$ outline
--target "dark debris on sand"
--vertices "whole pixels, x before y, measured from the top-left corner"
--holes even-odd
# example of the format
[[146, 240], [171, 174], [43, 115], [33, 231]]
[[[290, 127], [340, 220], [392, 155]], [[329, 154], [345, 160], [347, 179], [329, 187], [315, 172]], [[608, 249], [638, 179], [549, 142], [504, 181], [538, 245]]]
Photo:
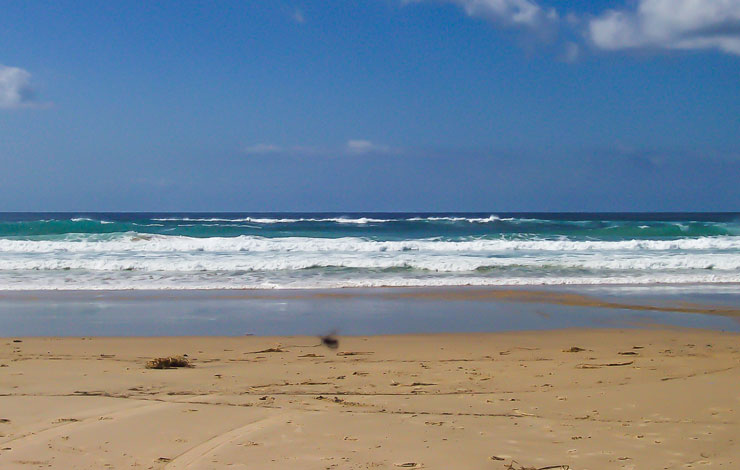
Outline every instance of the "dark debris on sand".
[[193, 366], [187, 358], [182, 356], [172, 356], [168, 357], [162, 357], [153, 359], [147, 362], [145, 367], [148, 369], [161, 369], [184, 368], [189, 368]]

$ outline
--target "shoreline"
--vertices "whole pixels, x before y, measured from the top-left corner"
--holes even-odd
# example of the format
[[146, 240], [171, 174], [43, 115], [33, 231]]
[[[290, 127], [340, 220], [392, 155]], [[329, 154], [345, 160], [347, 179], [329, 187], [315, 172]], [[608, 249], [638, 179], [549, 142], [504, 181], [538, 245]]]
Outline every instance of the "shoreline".
[[510, 289], [469, 287], [465, 288], [411, 288], [268, 291], [189, 291], [21, 291], [0, 293], [0, 331], [3, 336], [237, 336], [248, 334], [264, 336], [287, 335], [316, 335], [335, 330], [343, 334], [354, 335], [545, 330], [579, 327], [585, 328], [638, 327], [642, 324], [655, 324], [734, 331], [740, 331], [740, 293], [637, 292], [630, 290], [624, 292], [572, 289]]
[[192, 288], [178, 287], [138, 288], [129, 287], [115, 288], [85, 288], [67, 289], [54, 287], [46, 289], [33, 288], [25, 289], [4, 288], [0, 289], [0, 293], [21, 293], [25, 292], [38, 293], [45, 292], [56, 293], [140, 292], [289, 292], [338, 291], [369, 290], [394, 290], [457, 289], [552, 290], [593, 290], [656, 289], [695, 292], [702, 290], [709, 291], [722, 291], [726, 289], [740, 290], [740, 281], [718, 281], [716, 282], [656, 282], [634, 283], [623, 282], [613, 283], [579, 283], [487, 284], [464, 284], [414, 285], [379, 285], [355, 286], [349, 285], [298, 287], [196, 287]]

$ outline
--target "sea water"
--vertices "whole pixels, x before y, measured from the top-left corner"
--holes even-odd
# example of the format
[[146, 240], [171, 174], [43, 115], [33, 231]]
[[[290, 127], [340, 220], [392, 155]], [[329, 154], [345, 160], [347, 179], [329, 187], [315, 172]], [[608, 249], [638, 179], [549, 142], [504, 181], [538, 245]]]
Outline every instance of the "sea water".
[[294, 289], [391, 286], [655, 286], [740, 289], [740, 213], [602, 213], [598, 214], [558, 213], [333, 213], [329, 214], [253, 213], [0, 213], [0, 290]]

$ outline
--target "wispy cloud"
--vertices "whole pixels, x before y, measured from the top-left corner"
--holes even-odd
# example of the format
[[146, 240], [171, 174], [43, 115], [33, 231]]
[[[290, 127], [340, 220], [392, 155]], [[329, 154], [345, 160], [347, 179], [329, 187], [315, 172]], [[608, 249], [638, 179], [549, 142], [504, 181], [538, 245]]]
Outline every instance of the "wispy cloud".
[[270, 143], [257, 143], [243, 148], [243, 153], [253, 156], [266, 156], [270, 155], [277, 156], [289, 155], [298, 156], [324, 155], [329, 154], [331, 149], [316, 146], [302, 145], [281, 145]]
[[590, 20], [587, 33], [590, 40], [596, 47], [606, 50], [639, 49], [681, 49], [685, 50], [716, 49], [732, 54], [740, 55], [740, 0], [638, 0], [635, 9], [610, 10]]
[[562, 47], [562, 51], [558, 58], [562, 61], [568, 63], [574, 63], [578, 61], [582, 54], [581, 50], [581, 46], [577, 43], [572, 41], [566, 41]]
[[293, 9], [291, 16], [292, 20], [296, 23], [301, 24], [305, 23], [306, 20], [303, 12], [299, 7], [298, 9], [297, 7]]
[[260, 155], [280, 153], [286, 150], [284, 149], [286, 148], [272, 144], [259, 143], [257, 144], [251, 145], [244, 148], [244, 152], [248, 154], [256, 155]]
[[0, 63], [0, 108], [10, 109], [34, 106], [36, 104], [34, 100], [35, 93], [31, 85], [31, 74], [27, 71], [21, 68], [5, 66]]
[[356, 154], [381, 153], [388, 153], [392, 149], [387, 146], [374, 143], [368, 140], [356, 139], [354, 140], [349, 140], [346, 145], [346, 149], [349, 153]]
[[244, 154], [255, 156], [278, 155], [309, 156], [327, 156], [350, 155], [382, 154], [395, 152], [400, 154], [400, 150], [391, 147], [386, 145], [375, 143], [365, 139], [350, 139], [344, 145], [338, 146], [329, 146], [325, 147], [306, 145], [280, 145], [269, 143], [259, 143], [247, 146], [243, 150]]
[[[536, 29], [558, 21], [558, 13], [552, 8], [547, 9], [530, 0], [434, 0], [441, 2], [457, 4], [470, 16], [480, 17], [497, 24], [514, 27], [520, 27]], [[431, 0], [407, 0], [403, 3], [414, 3]]]

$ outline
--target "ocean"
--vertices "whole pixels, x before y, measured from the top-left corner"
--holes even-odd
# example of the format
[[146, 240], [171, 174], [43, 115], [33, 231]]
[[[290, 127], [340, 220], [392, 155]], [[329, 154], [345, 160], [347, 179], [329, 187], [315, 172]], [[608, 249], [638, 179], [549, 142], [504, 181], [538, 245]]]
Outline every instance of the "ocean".
[[314, 289], [358, 287], [515, 286], [661, 286], [735, 289], [740, 281], [740, 213], [291, 213], [1, 213], [0, 218], [0, 290], [83, 290]]

